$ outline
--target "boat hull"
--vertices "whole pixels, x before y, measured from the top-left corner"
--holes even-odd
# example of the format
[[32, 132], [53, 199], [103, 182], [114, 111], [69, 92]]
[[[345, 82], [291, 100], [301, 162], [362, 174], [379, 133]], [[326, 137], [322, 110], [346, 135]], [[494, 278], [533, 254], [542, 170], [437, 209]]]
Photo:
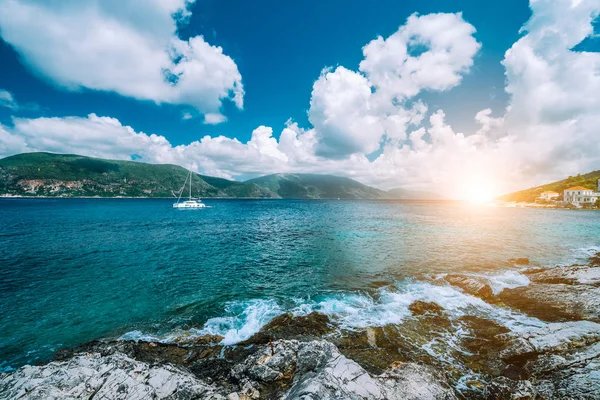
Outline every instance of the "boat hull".
[[198, 209], [207, 208], [207, 206], [205, 204], [201, 203], [192, 204], [180, 203], [175, 203], [174, 205], [173, 203], [173, 208], [180, 209]]

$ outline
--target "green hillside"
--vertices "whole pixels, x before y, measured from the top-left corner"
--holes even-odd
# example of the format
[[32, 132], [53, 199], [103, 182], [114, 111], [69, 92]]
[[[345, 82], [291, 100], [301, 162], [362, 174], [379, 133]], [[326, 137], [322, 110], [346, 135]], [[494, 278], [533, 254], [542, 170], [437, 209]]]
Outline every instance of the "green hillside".
[[[151, 164], [129, 161], [106, 160], [75, 155], [66, 155], [46, 153], [26, 153], [0, 159], [0, 194], [27, 196], [62, 196], [69, 197], [88, 196], [111, 197], [121, 196], [132, 197], [173, 197], [181, 188], [189, 171], [179, 166]], [[193, 195], [203, 197], [272, 197], [271, 193], [263, 189], [236, 182], [194, 174], [192, 180]], [[205, 179], [211, 180], [209, 184]]]
[[[0, 195], [19, 196], [86, 197], [173, 197], [179, 192], [188, 173], [187, 169], [174, 165], [149, 164], [131, 161], [107, 160], [76, 155], [67, 155], [47, 153], [26, 153], [0, 159]], [[242, 182], [207, 176], [193, 174], [192, 195], [199, 197], [276, 198], [319, 199], [323, 198], [362, 199], [379, 199], [391, 197], [388, 193], [362, 184], [351, 179], [328, 175], [306, 174], [282, 174], [270, 175]]]
[[562, 199], [563, 192], [564, 190], [574, 186], [582, 186], [596, 191], [598, 190], [597, 183], [600, 178], [600, 169], [583, 175], [571, 176], [565, 179], [559, 181], [536, 187], [508, 194], [498, 197], [499, 200], [521, 202], [535, 202], [542, 192], [547, 191], [554, 191], [559, 193]]
[[310, 199], [380, 199], [391, 198], [386, 192], [367, 186], [348, 178], [340, 177], [329, 175], [307, 174], [273, 174], [249, 180], [245, 182], [255, 184], [267, 189], [283, 198]]

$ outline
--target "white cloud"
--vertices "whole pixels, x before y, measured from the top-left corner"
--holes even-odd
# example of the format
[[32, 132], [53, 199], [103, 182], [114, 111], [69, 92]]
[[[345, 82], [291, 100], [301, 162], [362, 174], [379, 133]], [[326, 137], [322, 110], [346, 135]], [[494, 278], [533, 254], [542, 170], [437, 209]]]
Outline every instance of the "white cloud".
[[[271, 127], [258, 126], [247, 143], [222, 136], [203, 138], [187, 145], [173, 146], [164, 137], [137, 132], [114, 119], [92, 115], [86, 117], [15, 119], [13, 128], [0, 127], [0, 154], [6, 155], [23, 151], [44, 150], [129, 159], [132, 154], [140, 154], [142, 161], [176, 163], [187, 167], [192, 162], [201, 173], [230, 178], [280, 172], [311, 172], [343, 175], [386, 189], [399, 186], [436, 191], [457, 199], [478, 191], [502, 193], [597, 168], [600, 162], [600, 74], [600, 53], [573, 52], [571, 48], [593, 33], [591, 22], [600, 12], [598, 1], [561, 1], [537, 0], [532, 3], [533, 13], [520, 38], [506, 53], [503, 63], [506, 69], [507, 89], [511, 99], [503, 116], [493, 117], [492, 109], [483, 109], [473, 117], [480, 126], [476, 132], [456, 132], [446, 121], [444, 111], [436, 110], [425, 119], [428, 107], [415, 96], [414, 91], [447, 89], [457, 84], [470, 66], [478, 44], [464, 38], [474, 32], [459, 14], [416, 17], [392, 36], [418, 32], [433, 43], [449, 29], [448, 36], [471, 45], [451, 49], [441, 44], [431, 45], [435, 61], [446, 60], [446, 65], [423, 63], [417, 66], [407, 57], [401, 39], [378, 39], [365, 47], [365, 63], [358, 72], [341, 67], [325, 70], [314, 84], [309, 113], [312, 128], [304, 129], [290, 120], [278, 136]], [[434, 64], [440, 69], [438, 84], [424, 77]], [[380, 49], [382, 65], [377, 65], [373, 50]], [[371, 162], [366, 155], [378, 149], [382, 152]], [[397, 64], [391, 63], [396, 50]], [[380, 82], [389, 79], [389, 87]]]
[[204, 117], [204, 124], [213, 125], [215, 125], [227, 121], [226, 117], [221, 114], [206, 114]]
[[385, 131], [378, 113], [370, 103], [372, 97], [370, 84], [362, 74], [351, 71], [343, 67], [339, 67], [334, 71], [324, 70], [313, 87], [309, 113], [309, 119], [315, 128], [319, 142], [318, 154], [332, 157], [343, 157], [355, 153], [370, 153], [378, 149], [381, 138]]
[[473, 64], [473, 58], [481, 46], [474, 38], [475, 28], [463, 20], [461, 13], [451, 14], [440, 13], [421, 16], [415, 14], [409, 17], [405, 25], [401, 26], [398, 31], [387, 38], [378, 37], [363, 48], [364, 59], [360, 64], [360, 70], [366, 74], [372, 84], [387, 101], [395, 98], [399, 100], [416, 96], [421, 90], [447, 90], [459, 84], [463, 74], [467, 73]]
[[[427, 110], [424, 103], [417, 101], [408, 109], [406, 100], [413, 97], [423, 90], [447, 90], [457, 85], [473, 63], [473, 58], [481, 45], [472, 37], [476, 29], [462, 19], [462, 14], [433, 14], [422, 16], [412, 15], [398, 31], [386, 39], [379, 37], [363, 47], [364, 59], [360, 64], [360, 73], [339, 66], [335, 70], [325, 69], [313, 87], [309, 118], [315, 129], [318, 140], [317, 154], [333, 158], [345, 158], [357, 153], [368, 154], [379, 150], [385, 138], [399, 143], [406, 139], [406, 131], [409, 125], [419, 125]], [[421, 51], [417, 56], [411, 53], [417, 45]]]
[[18, 106], [12, 95], [9, 91], [2, 89], [0, 89], [0, 107], [5, 107], [10, 109], [14, 109], [18, 108]]
[[576, 3], [566, 0], [539, 0], [531, 2], [532, 17], [522, 29], [526, 34], [507, 51], [503, 62], [508, 83], [506, 89], [511, 96], [510, 106], [505, 116], [505, 127], [517, 140], [516, 149], [520, 149], [524, 154], [515, 153], [515, 158], [524, 172], [543, 181], [596, 169], [600, 160], [600, 135], [597, 129], [600, 123], [600, 53], [576, 52], [571, 49], [593, 33], [592, 21], [600, 15], [600, 3], [596, 0], [584, 0]]
[[475, 116], [475, 121], [481, 125], [480, 129], [475, 133], [482, 135], [487, 135], [493, 133], [500, 134], [496, 131], [503, 126], [504, 122], [504, 118], [502, 117], [494, 118], [496, 117], [491, 117], [492, 111], [490, 108], [488, 108], [478, 112]]
[[82, 88], [115, 92], [125, 96], [162, 103], [191, 105], [203, 113], [218, 114], [223, 100], [229, 99], [242, 109], [244, 92], [237, 64], [219, 47], [211, 46], [200, 35], [184, 41], [177, 37], [177, 22], [190, 15], [186, 8], [195, 0], [131, 0], [127, 1], [105, 0], [79, 1], [75, 0], [39, 2], [24, 0], [0, 0], [0, 29], [3, 39], [14, 47], [24, 61], [33, 71], [57, 85], [73, 91]]

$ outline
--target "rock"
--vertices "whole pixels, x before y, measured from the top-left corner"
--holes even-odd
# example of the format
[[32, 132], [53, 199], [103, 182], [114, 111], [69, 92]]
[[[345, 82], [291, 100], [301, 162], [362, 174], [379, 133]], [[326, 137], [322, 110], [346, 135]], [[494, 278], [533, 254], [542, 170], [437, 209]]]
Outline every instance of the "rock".
[[465, 364], [474, 371], [488, 373], [494, 375], [499, 375], [504, 369], [506, 365], [502, 362], [498, 356], [505, 345], [505, 341], [499, 339], [501, 335], [510, 332], [505, 326], [501, 325], [494, 321], [474, 316], [464, 316], [457, 319], [472, 333], [469, 335], [463, 335], [461, 341], [462, 346], [469, 352], [462, 355]]
[[[337, 347], [342, 354], [355, 361], [370, 373], [375, 375], [380, 374], [386, 370], [395, 362], [402, 361], [418, 360], [429, 363], [433, 362], [431, 356], [422, 347], [434, 338], [441, 337], [446, 325], [449, 321], [445, 318], [435, 315], [431, 316], [421, 316], [419, 320], [405, 320], [401, 326], [391, 325], [367, 328], [362, 330], [350, 331], [343, 330], [339, 334], [329, 338]], [[438, 319], [444, 319], [444, 325], [442, 326], [436, 324]]]
[[137, 360], [150, 363], [155, 362], [165, 362], [188, 367], [198, 360], [207, 358], [218, 357], [222, 350], [222, 346], [211, 344], [197, 344], [204, 341], [197, 342], [185, 346], [175, 343], [150, 342], [122, 340], [116, 341], [95, 341], [83, 344], [74, 348], [61, 349], [55, 354], [54, 360], [58, 361], [67, 360], [79, 353], [98, 353], [104, 356], [119, 352]]
[[529, 284], [531, 285], [509, 289], [504, 289], [496, 298], [503, 303], [530, 315], [549, 322], [576, 320], [585, 320], [600, 321], [600, 288], [587, 285], [555, 284]]
[[436, 370], [432, 367], [413, 363], [405, 363], [400, 366], [384, 373], [378, 376], [376, 380], [379, 384], [386, 399], [425, 400], [447, 400], [456, 399], [454, 392], [448, 385], [444, 377]]
[[526, 380], [520, 380], [516, 381], [502, 376], [495, 379], [486, 386], [484, 392], [484, 398], [491, 400], [532, 400], [537, 398], [537, 393], [531, 382]]
[[196, 336], [183, 336], [176, 338], [175, 342], [182, 345], [216, 345], [223, 340], [223, 336], [206, 334], [208, 335]]
[[529, 259], [527, 258], [511, 258], [507, 261], [509, 262], [518, 265], [529, 265], [530, 263]]
[[465, 292], [474, 296], [484, 299], [489, 299], [493, 297], [493, 292], [491, 288], [487, 282], [482, 278], [463, 275], [455, 274], [445, 275], [444, 279], [449, 283], [454, 286], [461, 288]]
[[536, 353], [536, 351], [532, 345], [524, 338], [516, 338], [509, 341], [506, 346], [499, 354], [501, 359], [509, 362], [527, 357]]
[[267, 343], [271, 340], [293, 339], [306, 340], [318, 339], [334, 330], [334, 325], [326, 315], [317, 312], [313, 312], [305, 316], [295, 316], [290, 313], [283, 314], [274, 318], [257, 333], [240, 345], [253, 344], [263, 344]]
[[338, 352], [331, 355], [331, 357], [323, 367], [316, 370], [300, 376], [297, 382], [285, 397], [286, 400], [303, 399], [377, 399], [383, 399], [385, 398], [380, 388], [374, 379], [361, 367], [355, 362], [345, 357]]
[[409, 309], [413, 315], [418, 315], [429, 314], [429, 313], [437, 315], [443, 315], [443, 308], [437, 304], [433, 302], [427, 302], [418, 300], [409, 305]]
[[560, 354], [542, 354], [538, 358], [527, 363], [526, 368], [537, 381], [536, 390], [545, 398], [598, 399], [598, 388], [600, 388], [600, 341], [591, 345], [575, 348]]
[[537, 269], [524, 272], [532, 282], [539, 283], [553, 284], [584, 285], [600, 285], [600, 267], [596, 266], [589, 266], [573, 265], [569, 266]]
[[244, 362], [234, 366], [231, 372], [232, 376], [241, 381], [247, 378], [263, 383], [270, 383], [279, 380], [291, 380], [293, 372], [295, 371], [297, 362], [297, 353], [301, 343], [292, 339], [291, 341], [278, 341], [273, 343], [274, 354], [271, 350], [269, 346], [265, 346], [259, 351], [249, 356]]
[[534, 328], [518, 333], [510, 333], [498, 336], [502, 339], [506, 341], [506, 345], [500, 356], [506, 360], [525, 357], [534, 354], [565, 352], [594, 343], [600, 342], [600, 324], [588, 321], [576, 321], [578, 322], [551, 323], [544, 327]]
[[225, 400], [223, 396], [218, 393], [215, 387], [202, 382], [188, 372], [179, 369], [171, 365], [152, 365], [134, 360], [121, 353], [116, 353], [106, 356], [97, 353], [86, 355], [77, 355], [67, 361], [55, 361], [43, 366], [25, 366], [12, 373], [0, 377], [0, 399], [38, 399], [42, 400], [83, 399], [95, 398], [104, 400], [119, 399], [182, 399], [200, 398], [216, 400]]
[[261, 398], [308, 399], [370, 399], [374, 400], [393, 399], [455, 399], [454, 393], [442, 375], [433, 368], [412, 363], [402, 363], [378, 376], [373, 376], [357, 363], [341, 354], [334, 344], [324, 341], [301, 342], [294, 340], [273, 342], [275, 354], [272, 354], [269, 345], [265, 346], [232, 369], [232, 376], [241, 383], [255, 380], [263, 385], [261, 389]]
[[594, 266], [600, 266], [600, 252], [597, 252], [596, 254], [590, 257], [589, 261], [589, 265]]

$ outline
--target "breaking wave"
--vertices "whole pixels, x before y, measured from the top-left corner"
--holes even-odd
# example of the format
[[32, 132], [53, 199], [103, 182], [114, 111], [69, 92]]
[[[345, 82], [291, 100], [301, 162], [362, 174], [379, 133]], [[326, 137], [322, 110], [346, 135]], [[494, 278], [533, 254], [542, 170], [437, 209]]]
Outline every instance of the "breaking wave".
[[[493, 320], [512, 330], [517, 330], [543, 326], [543, 322], [503, 307], [492, 305], [476, 297], [464, 293], [457, 289], [447, 285], [437, 285], [426, 282], [407, 280], [390, 287], [381, 288], [373, 293], [345, 292], [326, 293], [308, 301], [292, 300], [293, 306], [284, 306], [273, 299], [259, 299], [244, 301], [234, 301], [226, 303], [223, 315], [206, 321], [202, 327], [172, 333], [162, 336], [155, 336], [136, 331], [129, 332], [121, 337], [123, 339], [161, 341], [173, 341], [182, 336], [200, 336], [209, 334], [223, 336], [221, 344], [232, 345], [250, 338], [275, 317], [289, 311], [297, 316], [306, 315], [314, 311], [327, 315], [345, 329], [352, 329], [383, 326], [390, 324], [400, 325], [403, 321], [412, 316], [408, 306], [418, 300], [436, 303], [443, 306], [450, 318], [454, 319], [467, 315], [474, 315]], [[496, 290], [506, 287], [514, 287], [526, 284], [526, 277], [520, 274], [508, 272], [491, 278], [495, 283]]]

